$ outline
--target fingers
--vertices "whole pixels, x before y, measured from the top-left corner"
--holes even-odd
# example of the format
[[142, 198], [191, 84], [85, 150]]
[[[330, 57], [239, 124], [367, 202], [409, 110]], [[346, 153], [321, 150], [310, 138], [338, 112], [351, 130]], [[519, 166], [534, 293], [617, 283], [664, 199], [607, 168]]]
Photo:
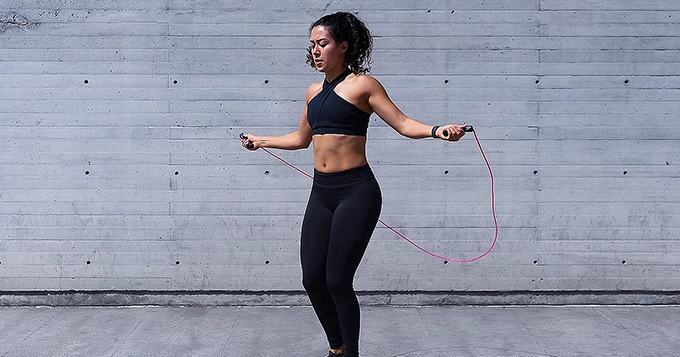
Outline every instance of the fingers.
[[449, 141], [457, 141], [465, 135], [466, 125], [461, 126], [457, 125], [450, 124], [443, 126], [443, 132], [442, 130], [443, 139]]
[[242, 144], [243, 147], [250, 150], [256, 150], [254, 143], [249, 138], [249, 137], [253, 139], [254, 139], [254, 136], [248, 134], [248, 135], [241, 133], [239, 136], [241, 140]]

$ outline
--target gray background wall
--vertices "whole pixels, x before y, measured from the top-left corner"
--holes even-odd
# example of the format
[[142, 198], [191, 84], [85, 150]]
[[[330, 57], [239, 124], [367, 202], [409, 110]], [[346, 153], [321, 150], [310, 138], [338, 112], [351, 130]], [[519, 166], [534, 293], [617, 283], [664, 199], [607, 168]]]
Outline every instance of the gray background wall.
[[[357, 290], [385, 292], [608, 292], [629, 291], [666, 293], [680, 290], [680, 186], [679, 182], [680, 36], [680, 3], [672, 0], [638, 1], [513, 0], [457, 1], [261, 1], [161, 0], [85, 1], [3, 0], [0, 10], [0, 291], [8, 294], [45, 291], [301, 291], [298, 251], [299, 228], [311, 181], [263, 152], [243, 151], [237, 133], [280, 134], [297, 128], [307, 85], [323, 78], [304, 63], [309, 25], [325, 13], [354, 10], [376, 35], [372, 74], [383, 83], [394, 101], [406, 114], [428, 123], [474, 123], [494, 171], [500, 237], [493, 253], [473, 264], [444, 263], [420, 252], [382, 226], [378, 226], [356, 280]], [[493, 237], [488, 173], [471, 135], [458, 143], [404, 139], [373, 115], [369, 130], [368, 156], [385, 194], [382, 219], [433, 252], [455, 259], [472, 258], [488, 249]], [[277, 153], [309, 173], [313, 170], [310, 150]]]

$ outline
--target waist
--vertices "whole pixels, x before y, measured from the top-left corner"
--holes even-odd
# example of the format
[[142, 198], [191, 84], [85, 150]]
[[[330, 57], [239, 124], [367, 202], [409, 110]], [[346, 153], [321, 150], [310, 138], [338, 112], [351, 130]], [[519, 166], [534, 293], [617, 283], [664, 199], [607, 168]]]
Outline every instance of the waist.
[[327, 188], [336, 187], [344, 187], [368, 181], [375, 180], [375, 177], [368, 163], [354, 168], [342, 171], [329, 173], [321, 172], [315, 169], [314, 170], [314, 179], [313, 184], [318, 186]]
[[356, 136], [329, 134], [323, 135], [313, 135], [314, 157], [314, 165], [317, 170], [321, 172], [338, 172], [343, 171], [361, 166], [367, 163], [365, 152], [366, 137], [360, 136]]

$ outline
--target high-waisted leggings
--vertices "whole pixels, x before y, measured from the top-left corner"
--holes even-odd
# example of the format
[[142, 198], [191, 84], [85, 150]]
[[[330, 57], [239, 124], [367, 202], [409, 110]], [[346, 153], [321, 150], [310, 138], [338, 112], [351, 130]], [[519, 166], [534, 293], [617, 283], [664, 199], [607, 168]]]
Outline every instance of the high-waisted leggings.
[[302, 226], [301, 247], [301, 259], [303, 274], [303, 286], [307, 292], [316, 314], [327, 336], [330, 348], [335, 349], [344, 346], [346, 356], [350, 357], [359, 356], [358, 346], [360, 322], [360, 308], [353, 286], [354, 276], [374, 230], [381, 211], [382, 198], [379, 186], [369, 166], [365, 165], [360, 167], [337, 173], [322, 173], [315, 170], [313, 185]]

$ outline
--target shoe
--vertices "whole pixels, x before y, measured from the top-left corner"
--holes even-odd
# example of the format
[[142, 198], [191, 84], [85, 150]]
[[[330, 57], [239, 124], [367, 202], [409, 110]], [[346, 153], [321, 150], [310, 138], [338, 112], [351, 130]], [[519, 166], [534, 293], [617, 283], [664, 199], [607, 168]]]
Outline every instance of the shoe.
[[345, 353], [335, 354], [331, 351], [329, 351], [329, 353], [328, 357], [345, 357]]

